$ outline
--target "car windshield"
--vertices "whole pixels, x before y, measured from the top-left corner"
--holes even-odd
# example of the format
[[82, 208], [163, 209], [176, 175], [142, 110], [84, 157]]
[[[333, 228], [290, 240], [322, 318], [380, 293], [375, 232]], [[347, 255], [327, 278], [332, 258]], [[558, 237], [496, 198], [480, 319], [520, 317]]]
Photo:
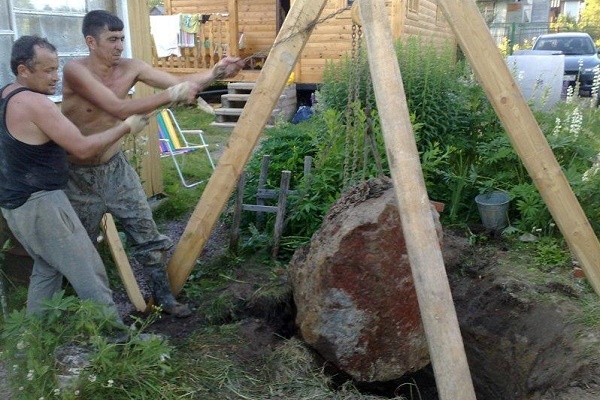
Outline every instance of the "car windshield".
[[595, 52], [593, 44], [589, 39], [580, 37], [542, 38], [541, 36], [536, 43], [535, 50], [540, 50], [561, 51], [566, 55], [579, 55], [594, 54]]

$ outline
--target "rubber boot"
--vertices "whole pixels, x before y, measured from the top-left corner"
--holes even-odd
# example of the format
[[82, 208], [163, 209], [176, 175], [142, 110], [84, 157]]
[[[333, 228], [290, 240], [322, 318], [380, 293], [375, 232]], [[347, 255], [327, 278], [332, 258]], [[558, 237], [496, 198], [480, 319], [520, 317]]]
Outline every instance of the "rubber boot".
[[186, 304], [182, 304], [176, 301], [171, 291], [165, 268], [161, 264], [161, 266], [146, 267], [146, 270], [151, 281], [155, 304], [161, 307], [164, 312], [179, 318], [182, 318], [190, 316], [192, 312]]

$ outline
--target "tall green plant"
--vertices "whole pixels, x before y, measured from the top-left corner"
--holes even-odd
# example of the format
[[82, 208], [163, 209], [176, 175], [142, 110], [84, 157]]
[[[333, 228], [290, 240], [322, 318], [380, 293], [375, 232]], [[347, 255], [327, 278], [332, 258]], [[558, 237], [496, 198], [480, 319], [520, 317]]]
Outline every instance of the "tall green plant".
[[[109, 340], [110, 337], [121, 338], [124, 331], [117, 330], [112, 315], [106, 312], [106, 308], [91, 301], [82, 301], [72, 296], [64, 296], [64, 292], [59, 292], [45, 304], [44, 316], [26, 315], [25, 310], [15, 311], [6, 319], [2, 333], [3, 351], [1, 355], [4, 363], [9, 366], [8, 370], [9, 380], [17, 398], [26, 400], [53, 399], [71, 400], [76, 399], [130, 399], [134, 398], [171, 399], [179, 398], [185, 389], [176, 387], [171, 383], [174, 378], [169, 360], [172, 347], [156, 335], [142, 340], [141, 332], [154, 320], [139, 321], [138, 330], [120, 340]], [[82, 351], [64, 354], [71, 358], [78, 354], [81, 361], [67, 369], [58, 362], [58, 350], [68, 348]]]

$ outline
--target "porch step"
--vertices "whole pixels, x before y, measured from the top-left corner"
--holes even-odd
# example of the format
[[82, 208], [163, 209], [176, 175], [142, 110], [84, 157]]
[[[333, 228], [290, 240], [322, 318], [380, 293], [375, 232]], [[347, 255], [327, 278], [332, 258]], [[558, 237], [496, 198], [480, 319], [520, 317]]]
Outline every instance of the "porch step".
[[[215, 108], [214, 110], [216, 118], [215, 122], [237, 122], [244, 108], [232, 108], [222, 107], [220, 108]], [[274, 124], [276, 118], [280, 116], [281, 110], [279, 109], [274, 109], [269, 120], [266, 124]]]
[[[246, 103], [250, 97], [251, 92], [256, 84], [252, 82], [233, 82], [228, 84], [228, 93], [221, 96], [221, 108], [214, 108], [215, 116], [215, 120], [211, 126], [229, 130], [233, 128], [238, 120]], [[271, 112], [271, 117], [267, 123], [267, 127], [271, 127], [277, 119], [281, 118], [287, 121], [292, 119], [297, 109], [296, 90], [295, 83], [284, 89], [279, 99], [275, 109]]]
[[[212, 121], [211, 126], [224, 130], [229, 131], [233, 131], [236, 125], [236, 122], [213, 122]], [[270, 124], [265, 125], [265, 129], [271, 128], [274, 126]]]

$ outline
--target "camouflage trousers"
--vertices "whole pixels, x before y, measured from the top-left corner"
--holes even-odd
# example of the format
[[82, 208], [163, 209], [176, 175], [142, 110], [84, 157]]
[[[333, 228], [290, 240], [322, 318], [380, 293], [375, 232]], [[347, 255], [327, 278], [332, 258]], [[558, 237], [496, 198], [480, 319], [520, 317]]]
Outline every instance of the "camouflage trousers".
[[121, 223], [134, 258], [145, 267], [151, 267], [164, 266], [166, 261], [166, 252], [173, 244], [170, 238], [159, 233], [138, 175], [131, 166], [123, 153], [119, 152], [104, 164], [91, 166], [71, 164], [69, 170], [69, 181], [65, 192], [93, 242], [97, 242], [102, 216], [106, 213], [110, 213]]

